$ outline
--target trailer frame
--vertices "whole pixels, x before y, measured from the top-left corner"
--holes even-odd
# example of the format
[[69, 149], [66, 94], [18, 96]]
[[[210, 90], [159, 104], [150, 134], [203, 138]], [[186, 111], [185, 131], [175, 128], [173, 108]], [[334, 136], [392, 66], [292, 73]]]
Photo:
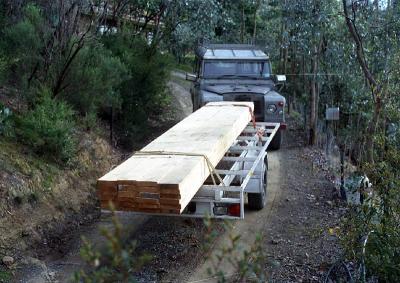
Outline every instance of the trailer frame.
[[244, 219], [245, 211], [246, 194], [252, 194], [262, 199], [262, 205], [255, 209], [262, 209], [266, 203], [267, 193], [267, 177], [268, 163], [267, 150], [269, 145], [280, 127], [280, 123], [262, 122], [257, 122], [253, 123], [249, 123], [228, 150], [215, 168], [215, 172], [221, 176], [222, 184], [211, 183], [211, 178], [208, 178], [200, 188], [189, 204], [181, 214], [150, 213], [131, 211], [136, 214], [201, 218], [206, 217], [224, 219]]

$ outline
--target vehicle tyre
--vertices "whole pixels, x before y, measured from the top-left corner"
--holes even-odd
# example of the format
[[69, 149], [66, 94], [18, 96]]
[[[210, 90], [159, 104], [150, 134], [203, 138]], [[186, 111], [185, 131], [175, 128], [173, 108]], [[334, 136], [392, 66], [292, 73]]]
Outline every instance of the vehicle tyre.
[[281, 146], [282, 142], [282, 130], [278, 130], [276, 133], [269, 146], [269, 149], [274, 150], [279, 150]]
[[262, 183], [263, 189], [261, 193], [248, 193], [248, 207], [253, 210], [260, 210], [264, 208], [266, 204], [267, 194], [267, 166], [266, 166], [264, 171], [264, 175]]
[[195, 106], [194, 97], [192, 92], [190, 92], [191, 94], [192, 108], [192, 112], [195, 112], [197, 110]]

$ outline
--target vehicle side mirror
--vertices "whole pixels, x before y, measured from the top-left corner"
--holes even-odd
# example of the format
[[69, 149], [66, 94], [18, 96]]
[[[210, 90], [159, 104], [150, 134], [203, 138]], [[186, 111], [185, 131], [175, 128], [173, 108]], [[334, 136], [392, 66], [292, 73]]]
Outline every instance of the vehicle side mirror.
[[284, 75], [274, 75], [274, 79], [275, 83], [277, 83], [282, 84], [286, 82], [286, 76]]
[[186, 80], [189, 81], [195, 82], [197, 80], [197, 76], [195, 74], [187, 73], [186, 74]]

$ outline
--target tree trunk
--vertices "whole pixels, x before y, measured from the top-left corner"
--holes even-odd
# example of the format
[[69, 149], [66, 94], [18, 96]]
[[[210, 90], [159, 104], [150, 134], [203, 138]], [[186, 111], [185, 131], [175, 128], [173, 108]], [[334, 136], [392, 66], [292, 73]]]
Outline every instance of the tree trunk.
[[[284, 48], [285, 44], [284, 32], [286, 31], [286, 21], [285, 17], [282, 17], [281, 20], [281, 31], [280, 36], [281, 34], [280, 43], [280, 56], [279, 60], [280, 66], [279, 64], [280, 70], [281, 73], [282, 71], [282, 74], [285, 67], [285, 50], [288, 48]], [[286, 4], [286, 0], [285, 0], [283, 5], [285, 8]]]
[[[296, 46], [293, 44], [291, 49], [292, 53], [290, 57], [291, 59], [291, 74], [293, 74], [294, 75], [296, 71]], [[288, 103], [287, 102], [288, 107], [288, 114], [290, 114], [291, 110], [292, 107], [291, 107], [294, 100], [294, 98], [296, 94], [296, 85], [292, 85], [293, 91], [292, 96], [289, 92]], [[293, 81], [295, 81], [294, 79]]]
[[283, 65], [283, 74], [286, 74], [287, 72], [288, 55], [288, 50], [287, 46], [284, 50]]
[[367, 151], [366, 152], [367, 161], [374, 164], [374, 138], [377, 131], [381, 110], [382, 112], [381, 93], [382, 85], [378, 83], [375, 77], [372, 73], [369, 67], [365, 56], [362, 39], [355, 25], [356, 16], [355, 9], [354, 5], [351, 7], [353, 11], [352, 18], [350, 18], [346, 0], [342, 0], [343, 8], [346, 24], [351, 36], [355, 43], [356, 47], [356, 53], [357, 59], [367, 81], [371, 89], [372, 101], [374, 102], [373, 119], [369, 122], [368, 131], [368, 137], [366, 140]]
[[111, 112], [110, 115], [110, 133], [109, 137], [110, 139], [110, 143], [113, 147], [114, 143], [113, 145], [113, 139], [114, 123], [114, 111], [113, 106], [111, 106], [110, 111]]
[[245, 25], [245, 18], [244, 5], [242, 2], [242, 11], [241, 24], [241, 28], [240, 39], [241, 43], [244, 43], [244, 39]]
[[309, 141], [309, 145], [315, 145], [317, 140], [317, 122], [318, 118], [317, 111], [318, 95], [317, 82], [318, 60], [318, 51], [317, 47], [314, 47], [314, 54], [312, 58], [311, 67], [312, 67], [311, 72], [312, 73], [311, 84], [310, 89], [311, 87], [310, 108], [311, 108], [310, 115], [310, 124]]
[[374, 111], [372, 119], [369, 123], [368, 130], [368, 139], [366, 140], [367, 154], [366, 158], [369, 163], [374, 163], [374, 147], [375, 149], [374, 137], [377, 131], [381, 112], [382, 108], [379, 98], [377, 103], [375, 103]]
[[252, 20], [254, 20], [253, 35], [253, 44], [256, 44], [256, 38], [257, 22], [257, 14], [261, 4], [261, 0], [258, 0], [256, 4], [254, 15], [254, 19]]

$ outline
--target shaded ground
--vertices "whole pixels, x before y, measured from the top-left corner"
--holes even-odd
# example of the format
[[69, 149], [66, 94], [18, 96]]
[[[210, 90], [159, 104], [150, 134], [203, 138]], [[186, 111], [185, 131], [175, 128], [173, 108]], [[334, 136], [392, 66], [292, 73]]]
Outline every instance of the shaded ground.
[[345, 209], [340, 207], [340, 203], [336, 201], [336, 191], [332, 183], [327, 180], [325, 172], [319, 172], [315, 166], [307, 148], [300, 148], [289, 140], [282, 159], [283, 175], [281, 189], [284, 197], [279, 199], [272, 208], [271, 219], [264, 229], [265, 237], [265, 250], [268, 258], [267, 273], [272, 281], [283, 282], [320, 282], [331, 263], [335, 262], [341, 253], [338, 240], [334, 232]]

